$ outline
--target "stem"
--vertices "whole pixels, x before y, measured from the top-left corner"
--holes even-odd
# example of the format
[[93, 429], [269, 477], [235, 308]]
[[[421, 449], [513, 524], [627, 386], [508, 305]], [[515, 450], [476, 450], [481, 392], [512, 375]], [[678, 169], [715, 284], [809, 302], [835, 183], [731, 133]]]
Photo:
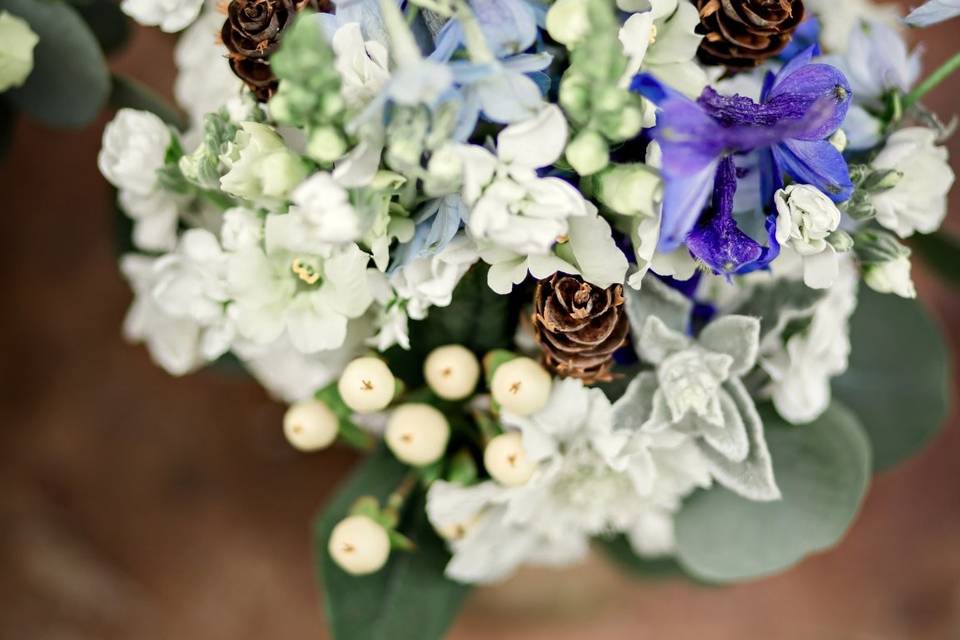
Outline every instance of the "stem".
[[400, 66], [410, 65], [420, 61], [422, 57], [420, 50], [402, 12], [394, 0], [380, 0], [379, 5], [386, 29], [390, 37], [394, 61]]
[[488, 64], [495, 61], [496, 57], [490, 49], [479, 23], [475, 15], [465, 0], [459, 0], [457, 10], [457, 16], [463, 29], [465, 43], [472, 62], [479, 64]]
[[912, 91], [904, 98], [903, 104], [904, 110], [908, 109], [918, 103], [924, 96], [935, 88], [954, 72], [960, 69], [960, 52], [958, 52], [930, 75], [927, 79]]
[[402, 510], [403, 506], [410, 494], [417, 485], [418, 477], [416, 471], [410, 471], [388, 498], [385, 508], [394, 510], [398, 512]]

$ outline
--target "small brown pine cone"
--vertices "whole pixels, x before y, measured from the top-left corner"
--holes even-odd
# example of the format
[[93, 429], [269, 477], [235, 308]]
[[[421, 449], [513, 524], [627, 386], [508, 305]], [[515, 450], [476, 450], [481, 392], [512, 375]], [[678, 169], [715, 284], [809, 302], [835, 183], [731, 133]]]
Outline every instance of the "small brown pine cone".
[[560, 376], [577, 378], [589, 383], [612, 380], [611, 371], [613, 353], [625, 343], [629, 328], [625, 311], [622, 285], [617, 284], [605, 289], [591, 285], [577, 276], [558, 273], [548, 279], [539, 281], [535, 290], [533, 323], [537, 339], [543, 351], [543, 359], [546, 366]]
[[296, 13], [305, 9], [321, 12], [332, 13], [334, 9], [331, 0], [231, 0], [227, 8], [227, 18], [222, 28], [221, 38], [228, 51], [231, 69], [251, 89], [258, 101], [267, 102], [277, 88], [278, 82], [270, 68], [268, 57], [278, 48], [282, 32], [291, 22]]
[[722, 65], [732, 69], [741, 69], [754, 67], [781, 52], [788, 44], [794, 32], [804, 17], [804, 8], [802, 0], [695, 0], [700, 14], [701, 23], [696, 31], [704, 36], [698, 52], [699, 59], [707, 65]]

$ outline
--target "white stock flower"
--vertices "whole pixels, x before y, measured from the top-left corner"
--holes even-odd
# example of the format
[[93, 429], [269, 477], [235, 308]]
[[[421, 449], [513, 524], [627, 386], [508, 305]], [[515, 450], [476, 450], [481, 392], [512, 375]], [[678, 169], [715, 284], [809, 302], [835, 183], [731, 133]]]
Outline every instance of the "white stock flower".
[[199, 127], [205, 115], [217, 111], [233, 100], [239, 100], [243, 83], [230, 69], [221, 44], [217, 40], [216, 35], [222, 26], [224, 19], [223, 14], [209, 9], [178, 39], [174, 55], [178, 73], [174, 82], [174, 94], [178, 103], [190, 116], [193, 127]]
[[917, 294], [911, 275], [912, 266], [909, 255], [901, 255], [896, 258], [879, 264], [864, 265], [864, 282], [872, 289], [877, 292], [887, 294], [891, 293], [904, 298], [916, 298]]
[[150, 251], [170, 251], [175, 246], [179, 207], [182, 199], [162, 189], [157, 174], [164, 166], [167, 152], [172, 140], [170, 129], [160, 118], [149, 112], [122, 108], [104, 130], [101, 150], [98, 156], [98, 167], [105, 178], [119, 190], [119, 201], [126, 214], [134, 220], [133, 240], [137, 247]]
[[790, 185], [775, 194], [775, 202], [778, 213], [776, 233], [776, 239], [783, 246], [788, 246], [800, 256], [803, 263], [803, 276], [805, 284], [812, 288], [823, 289], [832, 286], [839, 273], [839, 257], [834, 248], [827, 240], [828, 236], [839, 228], [841, 213], [831, 199], [811, 185]]
[[431, 256], [417, 257], [397, 269], [388, 277], [382, 276], [376, 279], [374, 296], [383, 307], [379, 322], [380, 332], [369, 341], [382, 352], [396, 343], [409, 350], [408, 319], [421, 320], [427, 318], [430, 307], [446, 307], [451, 304], [453, 293], [462, 278], [479, 257], [473, 241], [463, 234], [459, 234], [441, 251]]
[[947, 196], [954, 181], [954, 174], [948, 162], [948, 153], [946, 147], [936, 145], [936, 134], [933, 130], [921, 127], [908, 127], [891, 134], [885, 146], [870, 165], [876, 170], [893, 170], [900, 173], [901, 177], [894, 187], [871, 195], [871, 202], [876, 210], [876, 218], [880, 224], [905, 238], [916, 232], [931, 233], [939, 228], [947, 212]]
[[872, 0], [844, 0], [840, 2], [833, 0], [806, 0], [806, 7], [810, 12], [818, 17], [822, 28], [820, 40], [828, 53], [842, 53], [849, 49], [852, 30], [863, 20], [878, 20], [893, 27], [900, 24], [900, 14], [895, 4], [879, 3]]
[[785, 345], [778, 341], [772, 348], [766, 347], [758, 362], [771, 378], [769, 390], [778, 413], [789, 422], [796, 424], [808, 423], [821, 415], [828, 407], [831, 397], [830, 380], [846, 371], [850, 351], [849, 320], [857, 305], [857, 274], [850, 258], [841, 261], [839, 277], [827, 294], [817, 305], [808, 327], [788, 339]]
[[921, 50], [908, 51], [906, 42], [900, 33], [889, 25], [877, 20], [861, 20], [854, 25], [849, 35], [846, 52], [842, 55], [828, 56], [825, 61], [841, 70], [850, 83], [855, 102], [879, 109], [889, 91], [894, 90], [907, 93], [921, 74]]
[[504, 425], [521, 430], [526, 456], [538, 465], [533, 477], [523, 486], [505, 487], [491, 480], [469, 488], [442, 482], [435, 483], [428, 494], [427, 513], [437, 529], [467, 525], [463, 537], [450, 543], [453, 556], [445, 575], [460, 582], [485, 583], [504, 579], [522, 564], [563, 565], [583, 558], [591, 536], [625, 531], [638, 551], [661, 553], [673, 551], [672, 515], [679, 507], [681, 498], [697, 487], [711, 484], [708, 472], [688, 437], [672, 432], [653, 435], [614, 428], [612, 403], [598, 390], [585, 388], [580, 381], [567, 379], [556, 382], [546, 408], [527, 418], [503, 414]]
[[578, 190], [558, 177], [539, 178], [535, 170], [551, 165], [559, 159], [567, 140], [567, 123], [560, 109], [555, 104], [546, 107], [533, 119], [506, 127], [499, 135], [496, 156], [481, 147], [470, 145], [461, 146], [461, 157], [464, 169], [463, 199], [471, 209], [468, 224], [469, 232], [478, 240], [488, 240], [499, 246], [525, 256], [547, 254], [556, 241], [568, 232], [568, 218], [588, 215], [588, 205]]
[[121, 7], [122, 11], [141, 24], [148, 26], [155, 26], [166, 32], [176, 32], [182, 30], [195, 20], [204, 4], [204, 0], [123, 0]]
[[349, 193], [328, 173], [318, 172], [311, 176], [293, 191], [290, 197], [293, 203], [284, 222], [289, 226], [290, 240], [287, 247], [295, 251], [309, 251], [325, 244], [333, 244], [358, 241], [363, 234], [366, 225], [350, 201]]
[[284, 198], [307, 176], [307, 169], [302, 159], [287, 147], [282, 138], [269, 126], [254, 122], [243, 122], [235, 138], [221, 158], [229, 170], [220, 180], [221, 188], [229, 194], [251, 201], [264, 201], [273, 202]]
[[[702, 38], [695, 30], [700, 23], [699, 13], [691, 2], [672, 0], [653, 0], [636, 5], [645, 5], [627, 19], [619, 33], [619, 38], [629, 62], [621, 80], [621, 86], [626, 87], [635, 75], [642, 70], [650, 73], [663, 82], [691, 98], [697, 97], [706, 85], [708, 80], [705, 70], [694, 60]], [[655, 124], [655, 106], [645, 99], [644, 126], [649, 128]]]
[[154, 299], [153, 292], [157, 279], [155, 267], [157, 259], [137, 254], [126, 254], [120, 261], [121, 270], [133, 289], [135, 298], [124, 320], [124, 335], [130, 342], [144, 342], [154, 361], [172, 375], [185, 375], [201, 365], [204, 360], [201, 352], [202, 328], [196, 320], [188, 317], [174, 317], [165, 312]]
[[[321, 254], [300, 254], [278, 249], [265, 253], [260, 247], [248, 247], [231, 255], [228, 264], [228, 281], [232, 301], [227, 311], [243, 337], [261, 345], [272, 343], [286, 334], [293, 346], [305, 354], [340, 348], [346, 339], [348, 320], [361, 317], [372, 301], [368, 283], [367, 268], [369, 256], [352, 243], [342, 248], [328, 248]], [[266, 221], [266, 240], [270, 246], [271, 221], [279, 216], [270, 215]]]
[[6, 11], [1, 11], [0, 16], [0, 37], [5, 45], [0, 52], [0, 92], [23, 85], [33, 68], [34, 64], [34, 49], [40, 39], [26, 21]]
[[390, 80], [388, 48], [376, 40], [365, 40], [359, 23], [352, 22], [339, 26], [332, 39], [332, 47], [336, 56], [335, 67], [341, 77], [342, 83], [341, 93], [348, 106], [355, 109], [363, 108], [379, 95], [380, 91]]

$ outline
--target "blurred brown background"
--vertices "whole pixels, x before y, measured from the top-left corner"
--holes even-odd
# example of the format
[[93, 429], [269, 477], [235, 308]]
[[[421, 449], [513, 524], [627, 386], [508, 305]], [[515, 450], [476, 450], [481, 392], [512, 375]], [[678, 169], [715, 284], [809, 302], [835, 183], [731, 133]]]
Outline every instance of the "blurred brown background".
[[[131, 295], [117, 270], [110, 194], [94, 163], [105, 118], [82, 132], [55, 133], [23, 120], [17, 129], [12, 151], [0, 169], [4, 205], [0, 265], [0, 350], [0, 640], [50, 640], [133, 639], [278, 640], [326, 637], [311, 566], [308, 527], [312, 515], [355, 459], [345, 450], [301, 457], [285, 444], [279, 427], [283, 409], [250, 380], [208, 372], [174, 380], [150, 362], [144, 349], [123, 343], [119, 328]], [[450, 635], [451, 639], [740, 639], [744, 638], [922, 640], [960, 638], [960, 418], [955, 410], [951, 424], [925, 453], [876, 481], [855, 527], [840, 547], [773, 579], [723, 590], [672, 582], [640, 584], [622, 575], [598, 558], [587, 566], [560, 572], [528, 571], [505, 585], [476, 592]], [[114, 66], [170, 95], [173, 39], [153, 30], [140, 30]], [[954, 354], [960, 353], [960, 296], [918, 272], [921, 295], [947, 329]], [[934, 68], [960, 46], [960, 21], [925, 31], [927, 69]], [[946, 117], [959, 110], [960, 77], [933, 94], [928, 103]], [[955, 188], [950, 228], [960, 232], [960, 188]], [[955, 166], [960, 170], [960, 136], [950, 143]]]

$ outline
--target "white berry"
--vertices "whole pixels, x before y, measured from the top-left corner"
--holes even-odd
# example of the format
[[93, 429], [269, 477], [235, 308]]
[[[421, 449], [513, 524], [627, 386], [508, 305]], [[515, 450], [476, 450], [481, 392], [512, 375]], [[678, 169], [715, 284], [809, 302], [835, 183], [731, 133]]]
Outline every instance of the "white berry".
[[519, 486], [527, 483], [532, 476], [536, 467], [527, 457], [523, 446], [521, 433], [517, 432], [509, 432], [493, 438], [488, 444], [484, 452], [484, 465], [491, 477], [498, 482], [507, 486]]
[[283, 423], [284, 433], [289, 443], [298, 450], [308, 452], [320, 450], [328, 447], [333, 443], [337, 436], [339, 428], [339, 422], [337, 417], [326, 404], [317, 400], [305, 400], [296, 403], [289, 408], [284, 416]]
[[367, 516], [355, 515], [342, 520], [333, 530], [329, 541], [328, 550], [334, 561], [345, 571], [353, 575], [366, 575], [376, 572], [386, 564], [390, 553], [390, 540], [385, 528]]
[[447, 345], [436, 349], [431, 352], [424, 363], [424, 374], [430, 389], [440, 397], [447, 400], [463, 400], [470, 396], [476, 387], [480, 376], [480, 365], [476, 357], [471, 351], [460, 345]]
[[526, 416], [536, 413], [545, 407], [549, 399], [552, 386], [552, 377], [541, 365], [529, 358], [521, 357], [509, 361], [496, 368], [491, 384], [491, 390], [493, 397], [500, 406], [511, 413], [521, 416]]
[[437, 461], [443, 456], [449, 440], [450, 430], [448, 422], [444, 415], [435, 408], [426, 404], [412, 403], [403, 405], [394, 410], [389, 419], [385, 434], [385, 440], [388, 447], [400, 461], [413, 466], [425, 466]]
[[392, 401], [396, 388], [396, 381], [392, 373], [382, 360], [372, 357], [362, 357], [354, 360], [347, 365], [338, 383], [338, 390], [343, 401], [349, 408], [358, 413], [370, 413], [385, 409]]

